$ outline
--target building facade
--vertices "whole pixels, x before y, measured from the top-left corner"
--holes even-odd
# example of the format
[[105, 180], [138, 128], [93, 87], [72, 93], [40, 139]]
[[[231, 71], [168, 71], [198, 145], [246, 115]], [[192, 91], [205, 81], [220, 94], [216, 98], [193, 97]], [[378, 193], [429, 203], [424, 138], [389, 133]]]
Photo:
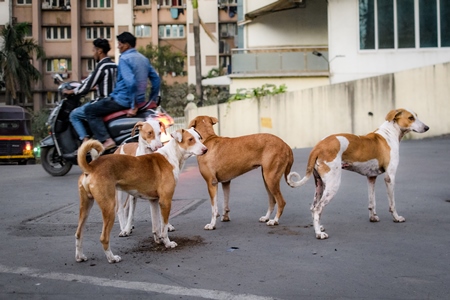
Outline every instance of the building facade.
[[[13, 22], [26, 22], [30, 24], [33, 39], [45, 49], [46, 60], [33, 62], [42, 75], [42, 81], [36, 84], [33, 99], [20, 99], [20, 105], [33, 107], [35, 111], [45, 107], [52, 107], [59, 97], [54, 79], [56, 73], [66, 80], [79, 81], [87, 77], [95, 66], [92, 56], [92, 41], [99, 37], [109, 39], [112, 49], [109, 54], [118, 64], [119, 54], [116, 45], [116, 36], [125, 31], [132, 32], [137, 38], [137, 48], [149, 45], [169, 45], [172, 49], [185, 55], [185, 72], [178, 74], [171, 72], [167, 74], [160, 74], [168, 84], [189, 82], [195, 84], [195, 67], [192, 22], [192, 5], [190, 0], [82, 0], [78, 1], [62, 0], [11, 0]], [[226, 71], [230, 69], [231, 57], [231, 49], [234, 45], [237, 18], [236, 13], [229, 13], [236, 10], [236, 0], [199, 0], [199, 14], [204, 24], [218, 40], [214, 43], [201, 29], [202, 72], [205, 76], [211, 69], [223, 67]]]
[[304, 0], [240, 0], [242, 12], [239, 16], [238, 24], [243, 40], [239, 48], [233, 50], [230, 93], [240, 88], [259, 87], [265, 83], [286, 84], [289, 90], [297, 90], [311, 87], [344, 82], [442, 63], [450, 62], [450, 1], [446, 0]]

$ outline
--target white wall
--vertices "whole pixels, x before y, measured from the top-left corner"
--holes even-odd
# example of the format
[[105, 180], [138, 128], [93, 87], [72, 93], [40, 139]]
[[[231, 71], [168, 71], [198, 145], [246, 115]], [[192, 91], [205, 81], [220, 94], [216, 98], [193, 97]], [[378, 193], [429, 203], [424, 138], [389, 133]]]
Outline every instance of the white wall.
[[418, 139], [446, 134], [450, 134], [450, 102], [447, 97], [450, 93], [450, 63], [446, 63], [343, 83], [290, 92], [270, 97], [237, 101], [216, 106], [210, 106], [193, 109], [186, 112], [187, 123], [197, 115], [207, 115], [219, 117], [219, 124], [214, 126], [217, 134], [232, 137], [262, 132], [267, 132], [277, 135], [294, 148], [312, 147], [321, 139], [326, 136], [335, 133], [347, 132], [357, 134], [366, 134], [375, 130], [384, 120], [389, 110], [397, 108], [405, 108], [414, 110], [422, 121], [430, 127], [429, 131], [423, 134], [411, 133], [407, 135], [405, 139]]
[[[9, 1], [3, 1], [5, 2], [0, 2], [0, 25], [4, 25], [7, 23], [9, 23]], [[0, 44], [3, 43], [3, 39], [1, 37], [0, 40]]]
[[[329, 57], [330, 62], [331, 82], [336, 83], [363, 78], [426, 66], [450, 61], [450, 48], [429, 48], [407, 49], [388, 49], [368, 51], [359, 51], [359, 19], [358, 0], [328, 0], [328, 11]], [[334, 57], [344, 55], [345, 57]]]
[[9, 22], [9, 1], [3, 1], [5, 2], [0, 2], [0, 25], [3, 25]]
[[294, 46], [319, 46], [328, 44], [327, 11], [327, 6], [326, 1], [307, 1], [307, 8], [300, 8], [277, 12], [257, 17], [251, 22], [244, 25], [245, 43], [245, 48], [271, 47]]

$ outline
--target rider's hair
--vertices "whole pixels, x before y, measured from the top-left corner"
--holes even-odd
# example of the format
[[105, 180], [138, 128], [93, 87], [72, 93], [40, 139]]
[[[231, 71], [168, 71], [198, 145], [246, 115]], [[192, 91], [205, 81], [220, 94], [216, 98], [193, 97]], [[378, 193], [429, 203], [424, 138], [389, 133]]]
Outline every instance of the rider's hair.
[[121, 43], [127, 43], [133, 48], [135, 47], [136, 43], [136, 37], [132, 34], [129, 32], [122, 32], [121, 34], [117, 35], [117, 40]]
[[93, 45], [97, 48], [103, 49], [102, 50], [105, 55], [111, 50], [111, 48], [109, 43], [106, 39], [100, 38], [98, 38], [93, 41]]

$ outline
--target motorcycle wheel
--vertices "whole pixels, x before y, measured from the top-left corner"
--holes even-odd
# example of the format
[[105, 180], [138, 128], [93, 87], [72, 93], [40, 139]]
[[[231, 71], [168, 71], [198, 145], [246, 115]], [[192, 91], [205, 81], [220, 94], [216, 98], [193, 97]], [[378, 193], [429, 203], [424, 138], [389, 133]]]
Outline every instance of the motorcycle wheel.
[[72, 167], [72, 163], [65, 160], [61, 158], [56, 159], [58, 154], [55, 147], [46, 147], [41, 149], [41, 162], [43, 167], [46, 172], [53, 176], [64, 176], [70, 171]]

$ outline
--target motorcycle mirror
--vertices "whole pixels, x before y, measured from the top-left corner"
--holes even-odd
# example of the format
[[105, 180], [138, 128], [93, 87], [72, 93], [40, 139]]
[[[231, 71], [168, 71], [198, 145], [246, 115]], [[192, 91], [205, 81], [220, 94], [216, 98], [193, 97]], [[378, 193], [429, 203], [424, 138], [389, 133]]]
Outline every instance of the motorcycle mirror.
[[156, 105], [159, 106], [160, 106], [161, 101], [161, 97], [159, 96], [157, 96], [156, 99]]

